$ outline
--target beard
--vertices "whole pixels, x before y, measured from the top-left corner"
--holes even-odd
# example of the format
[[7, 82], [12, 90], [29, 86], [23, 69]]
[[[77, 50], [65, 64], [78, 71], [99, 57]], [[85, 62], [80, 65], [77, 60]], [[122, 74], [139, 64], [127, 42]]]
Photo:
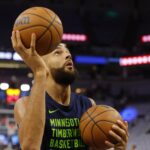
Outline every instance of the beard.
[[75, 80], [77, 76], [77, 70], [75, 69], [72, 71], [66, 71], [64, 67], [60, 68], [56, 68], [58, 69], [54, 68], [51, 68], [51, 74], [56, 83], [60, 84], [61, 85], [68, 85], [72, 84]]

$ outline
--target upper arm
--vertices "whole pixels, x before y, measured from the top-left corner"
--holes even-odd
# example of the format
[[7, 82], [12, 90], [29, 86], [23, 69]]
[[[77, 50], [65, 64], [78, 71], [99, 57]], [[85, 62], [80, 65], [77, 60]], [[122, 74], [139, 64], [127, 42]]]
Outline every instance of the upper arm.
[[26, 110], [26, 107], [27, 103], [26, 105], [27, 102], [26, 102], [28, 98], [29, 97], [22, 97], [24, 98], [20, 98], [15, 104], [14, 109], [14, 117], [17, 124], [19, 126], [25, 114]]

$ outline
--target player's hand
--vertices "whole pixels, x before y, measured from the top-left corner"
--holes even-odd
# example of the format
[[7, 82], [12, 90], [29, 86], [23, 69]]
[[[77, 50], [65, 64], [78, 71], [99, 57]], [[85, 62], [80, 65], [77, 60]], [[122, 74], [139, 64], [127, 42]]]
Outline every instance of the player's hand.
[[117, 141], [117, 144], [114, 144], [110, 141], [105, 141], [105, 144], [109, 147], [107, 148], [112, 148], [112, 147], [116, 150], [126, 150], [128, 139], [128, 135], [129, 137], [128, 132], [128, 124], [125, 120], [125, 122], [123, 122], [119, 120], [117, 121], [117, 125], [113, 125], [112, 128], [109, 133], [112, 139], [115, 139], [112, 141]]
[[21, 56], [23, 60], [27, 65], [29, 67], [30, 67], [34, 74], [39, 73], [46, 73], [47, 76], [48, 72], [49, 72], [47, 67], [41, 56], [39, 56], [39, 55], [36, 51], [35, 47], [36, 43], [36, 35], [33, 33], [31, 37], [31, 41], [30, 48], [28, 49], [24, 46], [21, 40], [20, 34], [19, 31], [13, 31], [12, 34], [11, 38], [12, 44], [13, 47], [16, 52]]

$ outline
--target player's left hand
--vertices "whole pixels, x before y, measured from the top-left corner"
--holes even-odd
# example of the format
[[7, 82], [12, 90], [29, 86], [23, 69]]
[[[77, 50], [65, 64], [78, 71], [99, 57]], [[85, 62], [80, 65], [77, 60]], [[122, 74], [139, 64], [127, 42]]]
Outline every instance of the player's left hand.
[[115, 144], [110, 141], [105, 141], [105, 143], [108, 147], [109, 148], [114, 148], [114, 150], [126, 150], [128, 139], [129, 135], [128, 134], [128, 124], [125, 120], [125, 122], [123, 122], [119, 120], [118, 120], [116, 125], [113, 125], [112, 127], [112, 131], [111, 129], [109, 133], [110, 135], [113, 140], [113, 141], [117, 141], [117, 144]]

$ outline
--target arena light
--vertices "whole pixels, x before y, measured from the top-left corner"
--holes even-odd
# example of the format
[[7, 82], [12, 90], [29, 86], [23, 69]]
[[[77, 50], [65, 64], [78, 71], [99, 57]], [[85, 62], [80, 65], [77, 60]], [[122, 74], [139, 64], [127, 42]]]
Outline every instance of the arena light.
[[0, 133], [0, 140], [1, 146], [4, 145], [2, 146], [7, 145], [8, 145], [8, 139], [5, 134]]
[[19, 145], [19, 141], [18, 134], [13, 134], [11, 137], [12, 145], [14, 146]]
[[7, 98], [6, 99], [8, 104], [10, 104], [14, 103], [19, 99], [20, 93], [20, 89], [16, 88], [17, 89], [12, 88], [8, 88], [6, 91]]
[[9, 84], [7, 83], [0, 83], [0, 89], [3, 90], [7, 90], [9, 88]]
[[125, 57], [119, 59], [119, 62], [120, 66], [132, 66], [137, 65], [150, 64], [150, 55], [145, 55], [141, 56], [137, 56]]
[[74, 34], [68, 33], [64, 33], [62, 39], [65, 41], [70, 41], [83, 42], [87, 41], [87, 36], [84, 34]]
[[110, 58], [99, 56], [90, 56], [82, 55], [79, 55], [75, 56], [75, 62], [79, 64], [102, 64], [115, 63], [119, 63], [119, 58], [111, 58], [110, 56]]
[[18, 96], [20, 94], [20, 90], [19, 89], [9, 88], [6, 90], [7, 95], [11, 96], [14, 95]]
[[5, 59], [9, 60], [12, 59], [12, 53], [10, 52], [0, 52], [0, 59]]
[[76, 63], [83, 64], [106, 64], [107, 62], [105, 61], [107, 61], [105, 57], [101, 57], [91, 56], [76, 56], [75, 59]]
[[28, 84], [22, 84], [20, 88], [21, 88], [21, 91], [29, 91], [30, 89], [30, 85]]
[[22, 59], [19, 54], [15, 52], [13, 55], [13, 60], [18, 61], [22, 61]]
[[145, 43], [150, 42], [150, 35], [143, 35], [141, 38], [141, 42]]
[[9, 52], [2, 52], [4, 51], [0, 52], [0, 61], [1, 59], [4, 60], [9, 60], [22, 61], [22, 59], [18, 53], [14, 52], [15, 53]]
[[132, 121], [136, 119], [138, 115], [138, 110], [135, 108], [137, 107], [129, 106], [127, 107], [119, 113], [121, 114], [121, 115], [123, 119], [124, 120], [128, 121]]

